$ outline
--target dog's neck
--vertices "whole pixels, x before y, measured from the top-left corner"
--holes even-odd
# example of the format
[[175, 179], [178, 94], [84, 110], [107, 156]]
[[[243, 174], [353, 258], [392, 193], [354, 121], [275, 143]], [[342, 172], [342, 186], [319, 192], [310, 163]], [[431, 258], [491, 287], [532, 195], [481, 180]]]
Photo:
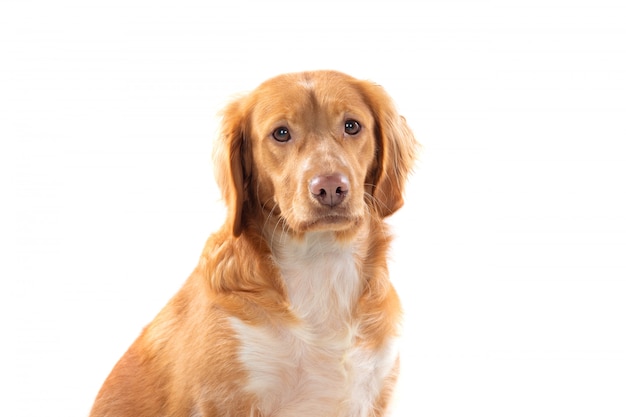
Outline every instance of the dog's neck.
[[362, 273], [362, 261], [366, 255], [367, 247], [365, 237], [367, 233], [366, 227], [362, 227], [354, 239], [347, 241], [339, 241], [334, 232], [312, 232], [298, 238], [285, 235], [278, 239], [268, 239], [274, 260], [281, 271], [288, 297], [294, 312], [302, 321], [314, 328], [344, 330], [350, 325], [349, 318], [353, 316], [355, 305], [363, 288]]

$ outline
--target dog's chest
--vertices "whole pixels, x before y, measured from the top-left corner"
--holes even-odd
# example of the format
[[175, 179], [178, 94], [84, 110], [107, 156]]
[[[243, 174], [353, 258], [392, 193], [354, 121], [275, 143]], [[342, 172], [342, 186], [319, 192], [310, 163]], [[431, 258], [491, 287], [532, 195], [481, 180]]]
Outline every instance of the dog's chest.
[[395, 360], [395, 348], [391, 342], [382, 349], [376, 351], [359, 346], [356, 339], [360, 319], [354, 316], [355, 304], [362, 289], [359, 267], [351, 248], [329, 248], [320, 242], [320, 246], [304, 247], [293, 247], [281, 254], [277, 261], [283, 274], [294, 314], [300, 319], [300, 323], [292, 327], [276, 328], [247, 325], [235, 319], [233, 323], [241, 342], [240, 359], [248, 373], [246, 389], [258, 397], [257, 406], [262, 415], [281, 416], [285, 415], [312, 416], [366, 416], [378, 394], [384, 379], [391, 369]]

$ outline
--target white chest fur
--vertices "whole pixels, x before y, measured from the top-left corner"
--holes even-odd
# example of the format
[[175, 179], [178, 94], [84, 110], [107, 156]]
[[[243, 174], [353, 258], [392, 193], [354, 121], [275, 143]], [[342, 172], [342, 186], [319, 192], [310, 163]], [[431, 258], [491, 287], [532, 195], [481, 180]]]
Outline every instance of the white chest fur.
[[250, 326], [236, 319], [231, 320], [241, 340], [240, 358], [248, 372], [247, 390], [258, 396], [258, 412], [265, 416], [279, 417], [294, 416], [363, 417], [367, 416], [380, 391], [385, 377], [391, 371], [397, 355], [394, 341], [389, 341], [385, 347], [376, 351], [357, 346], [355, 342], [359, 323], [353, 316], [354, 307], [364, 284], [360, 278], [359, 261], [361, 254], [357, 246], [339, 245], [329, 236], [319, 234], [310, 236], [305, 242], [289, 242], [273, 249], [284, 277], [293, 311], [301, 321], [298, 325], [287, 328], [275, 328]]

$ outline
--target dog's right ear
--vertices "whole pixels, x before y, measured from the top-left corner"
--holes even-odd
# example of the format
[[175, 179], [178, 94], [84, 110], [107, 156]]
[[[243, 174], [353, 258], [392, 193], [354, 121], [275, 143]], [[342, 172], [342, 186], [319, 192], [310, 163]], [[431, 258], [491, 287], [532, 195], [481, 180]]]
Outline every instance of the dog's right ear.
[[232, 102], [223, 109], [221, 113], [222, 118], [219, 136], [215, 145], [213, 154], [215, 174], [216, 179], [227, 207], [227, 224], [231, 224], [231, 229], [234, 236], [240, 236], [243, 226], [243, 210], [251, 169], [251, 162], [247, 149], [249, 145], [246, 140], [246, 124], [247, 118], [242, 98]]

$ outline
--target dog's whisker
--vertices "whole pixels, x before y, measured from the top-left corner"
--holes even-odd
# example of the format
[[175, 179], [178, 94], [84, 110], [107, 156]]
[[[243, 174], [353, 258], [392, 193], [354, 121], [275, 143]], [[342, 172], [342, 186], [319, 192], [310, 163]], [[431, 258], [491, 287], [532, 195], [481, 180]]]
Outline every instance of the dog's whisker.
[[[277, 229], [283, 220], [282, 216], [278, 216], [278, 218], [274, 220], [274, 227], [271, 234], [271, 243], [273, 244]], [[273, 208], [272, 207], [272, 212], [278, 206], [277, 202]], [[273, 245], [270, 246], [273, 247]]]
[[370, 201], [371, 205], [375, 207], [380, 212], [382, 207], [383, 211], [390, 211], [391, 208], [384, 202], [389, 200], [384, 190], [377, 189], [377, 193], [381, 194], [382, 199], [375, 196], [367, 192], [364, 193], [366, 200]]

